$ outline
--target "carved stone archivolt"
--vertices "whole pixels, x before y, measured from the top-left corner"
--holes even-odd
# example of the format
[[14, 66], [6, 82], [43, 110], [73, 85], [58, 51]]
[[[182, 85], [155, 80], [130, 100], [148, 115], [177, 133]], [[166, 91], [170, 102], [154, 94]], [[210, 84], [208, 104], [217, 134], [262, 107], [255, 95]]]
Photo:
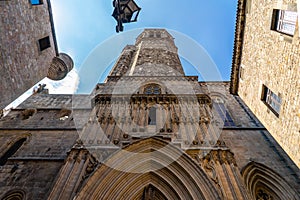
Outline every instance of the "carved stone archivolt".
[[300, 199], [300, 195], [295, 190], [286, 180], [277, 173], [268, 167], [262, 164], [253, 161], [246, 165], [243, 169], [241, 173], [248, 191], [251, 195], [253, 199], [259, 200], [282, 199]]
[[[187, 156], [184, 152], [162, 140], [155, 138], [148, 138], [134, 143], [120, 151], [115, 152], [106, 160], [104, 164], [99, 167], [85, 183], [81, 190], [80, 190], [74, 199], [125, 199], [141, 199], [155, 196], [159, 199], [199, 199], [200, 196], [203, 199], [221, 199], [219, 194], [215, 186], [201, 168]], [[197, 176], [192, 175], [197, 173]], [[169, 161], [172, 163], [167, 164]]]

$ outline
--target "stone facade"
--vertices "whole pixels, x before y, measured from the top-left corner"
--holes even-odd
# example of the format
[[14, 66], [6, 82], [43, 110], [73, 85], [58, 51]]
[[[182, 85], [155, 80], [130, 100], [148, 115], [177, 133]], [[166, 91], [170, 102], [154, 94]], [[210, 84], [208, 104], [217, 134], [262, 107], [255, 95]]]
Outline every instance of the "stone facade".
[[[288, 35], [271, 29], [274, 16], [273, 13], [274, 9], [293, 11], [297, 12], [297, 0], [292, 0], [288, 1], [284, 0], [280, 1], [265, 1], [253, 0], [245, 1], [241, 0], [239, 3], [238, 15], [233, 63], [231, 92], [240, 96], [247, 105], [264, 125], [276, 140], [284, 149], [296, 164], [300, 167], [300, 150], [299, 146], [300, 140], [300, 72], [299, 53], [300, 46], [298, 22], [293, 36]], [[262, 100], [263, 84], [281, 99], [280, 113], [274, 114], [272, 111]]]
[[[12, 0], [10, 1], [0, 1], [0, 28], [0, 47], [1, 51], [0, 62], [0, 72], [1, 76], [0, 81], [0, 94], [1, 98], [0, 105], [0, 109], [2, 109], [42, 79], [47, 76], [47, 72], [50, 66], [57, 65], [53, 60], [56, 56], [59, 57], [59, 53], [57, 49], [55, 34], [53, 26], [53, 21], [51, 11], [50, 0], [42, 0], [40, 5], [32, 5], [30, 0]], [[46, 37], [49, 37], [49, 44], [44, 44], [47, 48], [41, 51], [39, 44], [39, 40]], [[69, 70], [66, 73], [73, 68], [73, 61], [69, 57], [68, 65]]]
[[164, 199], [259, 199], [267, 197], [271, 199], [300, 199], [300, 173], [297, 167], [245, 104], [240, 97], [229, 93], [230, 82], [198, 82], [198, 76], [185, 76], [177, 54], [173, 39], [164, 29], [147, 29], [138, 37], [135, 45], [125, 47], [105, 83], [97, 85], [91, 95], [55, 95], [36, 93], [0, 120], [0, 199], [8, 199], [14, 197], [20, 199]]

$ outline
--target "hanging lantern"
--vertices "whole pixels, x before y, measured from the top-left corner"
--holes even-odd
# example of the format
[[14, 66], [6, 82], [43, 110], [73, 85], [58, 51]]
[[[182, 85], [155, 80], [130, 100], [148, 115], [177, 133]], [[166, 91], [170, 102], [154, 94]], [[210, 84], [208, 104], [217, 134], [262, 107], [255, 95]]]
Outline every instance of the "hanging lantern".
[[112, 15], [115, 19], [117, 21], [116, 32], [120, 32], [123, 31], [123, 23], [127, 23], [136, 22], [141, 8], [137, 6], [137, 4], [132, 0], [114, 0], [113, 2], [114, 10]]

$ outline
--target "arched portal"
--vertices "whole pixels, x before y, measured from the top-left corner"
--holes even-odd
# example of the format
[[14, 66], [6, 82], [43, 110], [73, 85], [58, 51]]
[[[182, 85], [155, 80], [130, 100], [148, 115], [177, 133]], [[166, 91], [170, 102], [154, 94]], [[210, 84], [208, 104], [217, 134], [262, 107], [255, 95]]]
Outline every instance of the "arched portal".
[[242, 172], [242, 176], [244, 180], [246, 187], [251, 195], [253, 199], [258, 199], [256, 200], [265, 199], [280, 200], [284, 199], [288, 199], [292, 200], [300, 199], [300, 196], [293, 189], [281, 176], [262, 164], [254, 162], [252, 162], [243, 168]]
[[221, 198], [214, 185], [202, 169], [189, 156], [179, 149], [172, 145], [166, 142], [156, 138], [147, 138], [134, 143], [119, 151], [112, 155], [89, 179], [78, 194], [75, 199], [138, 199], [142, 199], [146, 196], [156, 195], [160, 199], [212, 199], [216, 200]]

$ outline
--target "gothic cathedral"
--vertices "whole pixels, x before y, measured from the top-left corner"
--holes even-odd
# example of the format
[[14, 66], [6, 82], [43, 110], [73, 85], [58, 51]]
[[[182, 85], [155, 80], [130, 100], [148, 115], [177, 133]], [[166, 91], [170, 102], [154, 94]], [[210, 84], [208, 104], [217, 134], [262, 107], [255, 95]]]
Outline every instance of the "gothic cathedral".
[[197, 76], [185, 76], [172, 35], [163, 29], [146, 29], [138, 37], [135, 44], [126, 46], [107, 77], [105, 83], [98, 83], [91, 95], [60, 95], [36, 93], [0, 120], [0, 196], [1, 200], [46, 199], [52, 200], [59, 199], [63, 200], [70, 199], [82, 200], [89, 199], [139, 199], [143, 200], [158, 199], [196, 199], [215, 200], [219, 199], [252, 200], [299, 200], [300, 188], [299, 169], [250, 110], [240, 97], [229, 93], [230, 82], [199, 82]]

